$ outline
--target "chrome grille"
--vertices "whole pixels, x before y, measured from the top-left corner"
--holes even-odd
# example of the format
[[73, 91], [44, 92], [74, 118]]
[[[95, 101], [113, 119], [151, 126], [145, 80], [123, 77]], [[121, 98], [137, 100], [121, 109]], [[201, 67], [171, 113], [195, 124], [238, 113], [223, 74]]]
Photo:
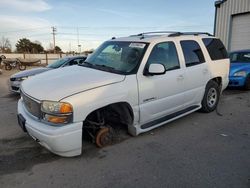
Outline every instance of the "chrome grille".
[[21, 97], [22, 95], [24, 105], [28, 112], [32, 114], [34, 116], [40, 118], [41, 114], [41, 107], [40, 103], [39, 103], [28, 96], [26, 95], [21, 91]]

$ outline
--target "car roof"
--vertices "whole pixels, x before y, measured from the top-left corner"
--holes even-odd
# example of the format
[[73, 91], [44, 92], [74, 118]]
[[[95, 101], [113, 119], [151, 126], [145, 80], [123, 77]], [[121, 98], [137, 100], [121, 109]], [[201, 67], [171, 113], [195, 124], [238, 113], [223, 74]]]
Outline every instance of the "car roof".
[[208, 33], [204, 32], [168, 32], [160, 31], [158, 32], [153, 32], [141, 33], [136, 35], [132, 35], [127, 37], [113, 38], [110, 40], [108, 41], [119, 41], [138, 42], [143, 42], [150, 43], [154, 41], [168, 39], [168, 40], [171, 39], [175, 38], [188, 39], [207, 38], [215, 38], [215, 37]]
[[242, 50], [238, 50], [230, 52], [231, 53], [246, 52], [250, 52], [250, 49], [244, 49]]

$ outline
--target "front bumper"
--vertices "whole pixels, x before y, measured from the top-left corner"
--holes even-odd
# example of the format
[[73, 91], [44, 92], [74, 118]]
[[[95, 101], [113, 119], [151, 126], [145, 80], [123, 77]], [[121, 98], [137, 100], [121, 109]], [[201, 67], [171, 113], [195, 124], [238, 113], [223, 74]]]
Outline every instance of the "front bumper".
[[58, 155], [68, 157], [76, 156], [81, 154], [82, 148], [82, 122], [67, 124], [68, 125], [58, 127], [45, 124], [27, 112], [23, 104], [22, 99], [21, 98], [18, 102], [18, 114], [20, 114], [24, 117], [26, 121], [25, 123], [25, 127], [29, 135], [34, 139], [40, 144], [45, 147], [52, 152]]
[[246, 77], [241, 77], [239, 76], [235, 77], [237, 76], [233, 76], [229, 77], [229, 85], [227, 86], [232, 87], [241, 87], [245, 85]]

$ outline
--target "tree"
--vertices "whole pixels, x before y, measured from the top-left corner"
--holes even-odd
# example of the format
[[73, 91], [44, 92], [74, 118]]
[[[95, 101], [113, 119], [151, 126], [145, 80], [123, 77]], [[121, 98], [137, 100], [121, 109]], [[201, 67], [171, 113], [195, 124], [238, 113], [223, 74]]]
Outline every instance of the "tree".
[[31, 44], [32, 48], [32, 52], [35, 53], [39, 53], [44, 52], [44, 49], [39, 41], [36, 41]]
[[55, 52], [57, 53], [61, 53], [62, 51], [60, 47], [59, 46], [55, 46]]
[[2, 37], [0, 41], [0, 51], [3, 53], [7, 53], [11, 52], [11, 44], [8, 38]]
[[21, 39], [17, 42], [16, 46], [17, 50], [17, 52], [22, 53], [39, 53], [44, 52], [44, 49], [39, 41], [32, 42], [28, 39], [24, 38], [22, 39]]
[[62, 53], [62, 51], [60, 47], [59, 46], [55, 46], [55, 51], [53, 45], [54, 44], [50, 43], [48, 48], [47, 51], [49, 53], [55, 53], [53, 52], [58, 53]]
[[21, 39], [20, 38], [16, 44], [17, 52], [22, 53], [30, 53], [32, 48], [32, 45], [30, 40], [25, 38]]

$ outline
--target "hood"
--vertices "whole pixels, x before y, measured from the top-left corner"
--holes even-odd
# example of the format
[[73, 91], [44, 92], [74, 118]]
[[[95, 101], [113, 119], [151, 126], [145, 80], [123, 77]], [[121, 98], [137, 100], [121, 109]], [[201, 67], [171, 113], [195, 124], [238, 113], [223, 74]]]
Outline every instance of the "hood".
[[52, 70], [42, 74], [36, 76], [26, 80], [22, 84], [22, 91], [36, 99], [41, 100], [47, 100], [58, 101], [68, 96], [81, 92], [98, 87], [114, 83], [123, 81], [125, 78], [125, 76], [93, 69], [86, 67], [79, 66], [71, 66]]
[[236, 63], [230, 63], [230, 76], [231, 76], [235, 73], [242, 70], [248, 70], [249, 72], [250, 68], [250, 63], [244, 63], [238, 62]]
[[32, 76], [38, 74], [39, 74], [46, 71], [51, 70], [51, 69], [46, 67], [42, 67], [40, 68], [36, 68], [28, 70], [22, 71], [19, 72], [11, 76], [11, 78], [18, 78]]

